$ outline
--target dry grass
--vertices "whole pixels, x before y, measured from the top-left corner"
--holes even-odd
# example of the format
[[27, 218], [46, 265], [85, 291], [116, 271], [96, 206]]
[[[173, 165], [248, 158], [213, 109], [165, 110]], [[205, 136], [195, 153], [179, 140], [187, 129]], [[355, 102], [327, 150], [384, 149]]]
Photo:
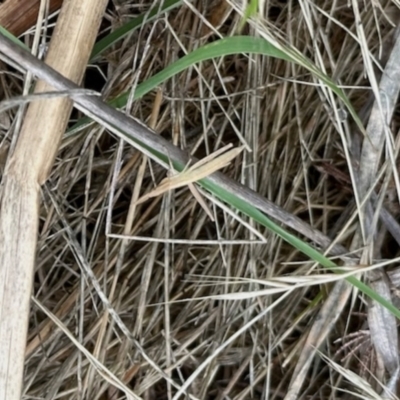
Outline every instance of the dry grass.
[[[203, 362], [207, 366], [195, 378], [187, 393], [194, 399], [284, 399], [301, 349], [331, 284], [321, 282], [323, 272], [281, 240], [250, 221], [205, 199], [215, 219], [214, 223], [186, 187], [136, 205], [136, 197], [149, 192], [166, 176], [165, 172], [97, 125], [64, 140], [51, 176], [43, 190], [37, 263], [26, 360], [25, 399], [91, 399], [114, 400], [129, 397], [128, 389], [143, 399], [170, 399]], [[306, 70], [283, 61], [257, 56], [237, 55], [203, 64], [169, 80], [162, 90], [129, 105], [130, 113], [150, 125], [158, 133], [202, 157], [229, 143], [239, 144], [239, 132], [252, 150], [224, 171], [334, 239], [354, 211], [354, 196], [343, 145], [332, 106]], [[264, 4], [264, 20], [245, 27], [245, 34], [262, 35], [268, 30], [301, 51], [347, 89], [355, 108], [367, 122], [371, 90], [354, 88], [368, 85], [359, 44], [350, 36], [356, 32], [353, 11], [346, 0], [317, 2], [320, 10], [305, 1], [274, 1]], [[194, 1], [145, 26], [99, 61], [107, 80], [103, 95], [109, 99], [145, 79], [185, 54], [220, 36], [234, 35], [241, 20], [233, 5], [223, 0], [210, 2]], [[368, 330], [365, 302], [357, 297], [343, 312], [321, 349], [327, 358], [316, 356], [299, 398], [329, 399], [344, 398], [343, 390], [368, 392], [362, 387], [368, 381], [379, 394], [385, 374], [366, 333], [356, 333], [361, 329]], [[393, 44], [394, 27], [400, 15], [394, 2], [360, 3], [362, 22], [371, 54], [384, 65]], [[111, 8], [105, 20], [116, 26], [149, 5], [127, 0], [116, 10]], [[1, 114], [2, 159], [21, 120], [21, 113]], [[398, 256], [398, 245], [380, 226], [380, 257], [387, 260]], [[304, 289], [260, 296], [251, 293], [268, 288], [284, 288], [288, 277], [300, 280], [308, 276]], [[7, 98], [21, 93], [22, 83], [18, 76], [2, 75], [1, 96]], [[340, 243], [349, 249], [358, 219], [340, 237]], [[396, 216], [399, 210], [397, 196], [389, 196], [386, 205]], [[347, 133], [355, 143], [363, 137], [349, 121]], [[351, 383], [343, 368], [365, 379]], [[396, 121], [392, 122], [393, 134], [397, 133]], [[393, 193], [393, 184], [388, 185], [388, 194]]]

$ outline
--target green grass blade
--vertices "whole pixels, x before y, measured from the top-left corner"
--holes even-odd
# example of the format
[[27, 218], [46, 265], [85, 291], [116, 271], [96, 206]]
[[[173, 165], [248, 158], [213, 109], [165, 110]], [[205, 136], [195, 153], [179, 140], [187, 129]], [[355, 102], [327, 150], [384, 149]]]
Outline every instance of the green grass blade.
[[242, 31], [249, 18], [256, 16], [258, 8], [258, 0], [249, 0], [245, 10], [244, 15], [241, 20], [239, 25], [238, 32]]
[[5, 28], [4, 27], [0, 25], [0, 33], [2, 34], [19, 46], [25, 50], [26, 50], [30, 52], [32, 51], [22, 42]]
[[[200, 62], [223, 56], [233, 55], [240, 53], [261, 54], [283, 59], [287, 61], [293, 60], [283, 52], [265, 40], [248, 36], [233, 36], [235, 37], [225, 38], [206, 45], [188, 54], [175, 62], [144, 82], [138, 85], [135, 94], [134, 99], [139, 99], [152, 90], [170, 78], [196, 64]], [[123, 108], [126, 104], [130, 92], [126, 92], [109, 103], [118, 108]]]
[[[305, 58], [301, 55], [286, 49], [279, 49], [271, 43], [263, 39], [246, 36], [236, 36], [222, 39], [198, 49], [182, 58], [138, 86], [134, 98], [138, 99], [168, 79], [196, 63], [218, 57], [242, 53], [259, 54], [273, 57], [296, 63], [303, 66], [324, 82], [344, 103], [358, 124], [358, 117], [344, 92], [334, 82], [315, 67]], [[343, 272], [337, 265], [306, 243], [286, 231], [271, 220], [264, 214], [256, 208], [213, 184], [207, 178], [198, 183], [223, 201], [229, 204], [272, 231], [304, 254], [325, 267], [337, 273]], [[99, 42], [93, 52], [91, 57], [95, 57], [114, 43], [144, 22], [145, 15], [133, 20], [118, 31]], [[347, 281], [356, 287], [362, 292], [385, 307], [400, 320], [400, 311], [389, 302], [362, 282], [353, 276], [346, 277]], [[125, 93], [111, 102], [114, 107], [123, 108], [126, 104], [129, 93]], [[180, 4], [181, 0], [170, 0], [165, 2], [161, 10], [163, 12], [167, 11]], [[153, 8], [145, 21], [153, 19], [158, 15], [159, 9]], [[152, 149], [148, 149], [158, 158], [168, 163], [167, 157], [163, 154], [156, 152]], [[183, 170], [184, 166], [173, 162], [175, 168], [179, 171]], [[18, 44], [23, 45], [18, 39], [14, 37]], [[123, 136], [129, 136], [123, 132]], [[147, 147], [139, 143], [143, 147]]]
[[125, 37], [130, 33], [137, 29], [144, 23], [149, 22], [160, 16], [161, 14], [169, 11], [183, 3], [183, 0], [164, 0], [161, 5], [157, 5], [153, 7], [150, 11], [143, 14], [138, 17], [131, 20], [102, 39], [96, 43], [93, 49], [91, 56], [91, 62], [99, 55], [109, 48], [118, 41]]
[[[293, 61], [290, 57], [265, 40], [246, 36], [234, 36], [236, 37], [225, 38], [204, 46], [194, 51], [183, 57], [142, 83], [138, 85], [134, 94], [134, 100], [139, 99], [170, 78], [197, 63], [219, 57], [241, 53], [263, 54], [283, 59], [287, 61]], [[110, 105], [116, 108], [125, 108], [130, 93], [126, 92], [109, 102]], [[71, 134], [91, 122], [89, 118], [85, 117], [79, 120], [67, 133]]]
[[[264, 39], [247, 36], [236, 36], [228, 38], [222, 39], [202, 47], [185, 56], [138, 86], [133, 99], [139, 99], [153, 89], [164, 82], [171, 77], [188, 68], [196, 63], [218, 57], [240, 53], [257, 54], [274, 57], [298, 64], [304, 67], [326, 84], [343, 102], [353, 118], [362, 132], [365, 132], [365, 128], [344, 92], [329, 77], [324, 74], [307, 59], [301, 54], [290, 49], [285, 48], [279, 49], [271, 43]], [[134, 19], [101, 40], [95, 45], [91, 56], [92, 60], [116, 42], [146, 22], [153, 20], [160, 14], [168, 11], [176, 7], [182, 3], [182, 0], [166, 0], [161, 7], [153, 7], [149, 12]], [[128, 91], [110, 102], [114, 107], [121, 108], [125, 107], [129, 94]], [[0, 31], [14, 42], [26, 50], [30, 51], [28, 47], [3, 27], [0, 25]], [[91, 121], [87, 118], [82, 118], [68, 132], [75, 131]], [[258, 2], [253, 0], [255, 5]], [[249, 8], [253, 3], [251, 1]]]
[[[340, 267], [317, 250], [302, 240], [293, 235], [275, 223], [259, 210], [249, 203], [244, 201], [235, 195], [221, 188], [212, 182], [207, 178], [196, 182], [201, 186], [222, 201], [230, 205], [279, 236], [294, 247], [314, 261], [335, 273], [342, 274], [344, 271]], [[400, 320], [400, 310], [395, 307], [392, 303], [385, 299], [363, 282], [353, 276], [348, 276], [344, 278], [351, 284], [371, 299], [376, 301]], [[129, 134], [120, 131], [122, 136], [134, 142], [151, 153], [157, 158], [168, 164], [172, 164], [177, 171], [183, 171], [186, 167], [178, 162], [169, 159], [167, 155], [156, 151], [152, 148], [133, 138]]]
[[[145, 22], [150, 22], [158, 17], [162, 14], [167, 12], [175, 8], [183, 3], [183, 0], [165, 0], [160, 4], [156, 5], [149, 11], [131, 20], [105, 37], [94, 45], [90, 60], [92, 63], [94, 59], [117, 42], [125, 37], [130, 33], [142, 26]], [[31, 50], [22, 42], [3, 27], [0, 24], [0, 32], [15, 43], [29, 52]]]
[[[362, 124], [346, 95], [329, 77], [324, 74], [302, 55], [289, 49], [279, 49], [271, 43], [264, 39], [245, 36], [236, 36], [219, 40], [215, 42], [202, 47], [185, 56], [138, 86], [134, 98], [138, 99], [168, 79], [196, 63], [218, 57], [240, 53], [259, 54], [281, 59], [301, 65], [311, 72], [322, 81], [341, 99], [360, 128], [364, 131]], [[197, 182], [221, 200], [227, 203], [278, 235], [283, 239], [316, 262], [336, 273], [343, 272], [337, 265], [315, 249], [277, 225], [259, 210], [230, 193], [218, 187], [207, 179]], [[150, 12], [132, 20], [97, 43], [92, 52], [92, 59], [100, 54], [118, 40], [124, 37], [145, 22], [153, 20], [161, 13], [166, 12], [182, 3], [182, 0], [166, 0], [161, 7], [154, 7]], [[346, 280], [366, 295], [380, 304], [388, 310], [395, 316], [400, 319], [400, 311], [368, 286], [353, 276], [349, 276]], [[24, 49], [30, 51], [28, 47], [0, 25], [0, 32]], [[128, 92], [110, 102], [116, 107], [122, 108], [127, 104]], [[148, 148], [156, 157], [167, 163], [168, 159], [165, 155]], [[179, 171], [185, 169], [183, 165], [173, 162], [175, 168]], [[75, 125], [82, 125], [83, 118]], [[125, 132], [123, 135], [132, 139]], [[148, 147], [138, 142], [141, 147]], [[256, 5], [256, 1], [250, 3]]]
[[[344, 92], [327, 76], [319, 70], [306, 58], [290, 49], [280, 49], [265, 39], [246, 36], [236, 36], [225, 38], [199, 48], [183, 57], [142, 83], [137, 86], [133, 99], [138, 99], [146, 94], [172, 77], [197, 63], [219, 57], [241, 53], [258, 54], [272, 57], [295, 63], [303, 66], [325, 83], [341, 99], [360, 128], [364, 131], [363, 126], [358, 116]], [[109, 104], [117, 108], [125, 108], [129, 95], [128, 91], [115, 98]], [[70, 130], [75, 131], [90, 121], [88, 118], [83, 118], [76, 123]]]
[[[294, 247], [324, 267], [336, 273], [340, 274], [344, 272], [341, 268], [318, 251], [311, 246], [295, 236], [291, 234], [268, 218], [267, 216], [250, 204], [243, 201], [231, 193], [227, 192], [208, 180], [204, 179], [198, 183], [223, 201], [234, 207], [253, 219], [279, 236]], [[345, 279], [363, 293], [383, 306], [400, 320], [400, 310], [396, 308], [393, 304], [385, 299], [363, 282], [353, 276], [345, 277]]]

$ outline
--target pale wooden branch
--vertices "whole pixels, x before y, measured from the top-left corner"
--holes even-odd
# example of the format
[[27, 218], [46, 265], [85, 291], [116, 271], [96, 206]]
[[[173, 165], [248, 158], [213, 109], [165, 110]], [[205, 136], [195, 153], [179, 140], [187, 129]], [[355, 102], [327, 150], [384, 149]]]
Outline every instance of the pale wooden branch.
[[[0, 380], [0, 399], [19, 400], [21, 396], [26, 338], [30, 305], [30, 298], [37, 240], [39, 193], [40, 185], [45, 181], [54, 161], [60, 140], [65, 130], [73, 104], [68, 98], [44, 99], [33, 102], [28, 108], [14, 153], [10, 157], [4, 174], [0, 216]], [[75, 82], [80, 82], [85, 70], [107, 2], [107, 0], [66, 0], [60, 13], [47, 56], [46, 63]], [[39, 81], [35, 89], [36, 93], [51, 91], [55, 89], [43, 81]]]

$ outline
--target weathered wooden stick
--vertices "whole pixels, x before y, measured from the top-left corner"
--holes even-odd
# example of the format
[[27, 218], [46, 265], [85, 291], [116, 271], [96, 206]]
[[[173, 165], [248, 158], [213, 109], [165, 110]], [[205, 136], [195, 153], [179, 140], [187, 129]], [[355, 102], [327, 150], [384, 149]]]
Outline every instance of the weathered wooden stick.
[[[53, 164], [60, 140], [68, 122], [73, 102], [65, 98], [37, 100], [29, 105], [14, 153], [10, 155], [3, 180], [0, 216], [0, 399], [20, 400], [21, 396], [26, 338], [30, 306], [30, 298], [35, 260], [38, 226], [39, 194], [40, 186], [46, 179]], [[81, 82], [107, 2], [107, 0], [65, 0], [51, 42], [45, 62], [74, 82]], [[39, 81], [34, 92], [47, 92], [55, 90], [43, 81]]]

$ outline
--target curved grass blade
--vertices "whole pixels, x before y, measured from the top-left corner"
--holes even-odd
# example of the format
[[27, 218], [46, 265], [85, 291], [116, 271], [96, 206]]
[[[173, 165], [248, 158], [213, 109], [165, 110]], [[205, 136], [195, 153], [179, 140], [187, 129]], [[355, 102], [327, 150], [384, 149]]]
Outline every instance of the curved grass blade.
[[[162, 14], [167, 12], [175, 8], [183, 3], [183, 0], [165, 0], [160, 4], [153, 7], [147, 12], [129, 21], [96, 43], [93, 49], [90, 59], [91, 63], [98, 56], [117, 42], [122, 39], [145, 23], [150, 22], [158, 17]], [[31, 51], [25, 44], [3, 27], [0, 24], [0, 32], [5, 36], [21, 47], [28, 51]]]
[[183, 3], [183, 0], [165, 0], [160, 4], [155, 6], [149, 11], [143, 14], [138, 17], [131, 20], [105, 37], [95, 44], [91, 56], [91, 62], [98, 56], [118, 41], [122, 39], [132, 32], [140, 27], [144, 23], [152, 21], [163, 13], [167, 12], [178, 6]]
[[258, 0], [249, 0], [245, 10], [244, 15], [241, 20], [239, 25], [238, 32], [242, 31], [249, 18], [253, 17], [257, 14], [258, 6]]
[[4, 27], [0, 25], [0, 33], [7, 37], [7, 38], [11, 40], [16, 44], [26, 50], [30, 52], [31, 50], [22, 42], [5, 28]]
[[[328, 86], [343, 102], [363, 133], [365, 130], [362, 123], [343, 90], [336, 85], [329, 77], [324, 74], [305, 57], [291, 49], [284, 48], [280, 49], [265, 39], [246, 36], [235, 36], [233, 37], [225, 38], [199, 48], [183, 57], [142, 83], [137, 86], [134, 96], [134, 100], [140, 98], [173, 76], [197, 63], [219, 57], [242, 53], [253, 54], [258, 54], [273, 57], [298, 64], [306, 68]], [[127, 91], [108, 103], [114, 107], [119, 108], [125, 108], [130, 93]], [[77, 130], [91, 121], [87, 118], [82, 118], [73, 126], [69, 132]]]
[[[365, 129], [361, 121], [346, 95], [341, 88], [336, 85], [333, 81], [315, 66], [305, 57], [300, 53], [288, 48], [283, 47], [280, 49], [265, 39], [246, 36], [235, 36], [219, 40], [202, 47], [185, 56], [138, 86], [133, 99], [138, 99], [171, 77], [191, 66], [196, 63], [218, 57], [240, 53], [257, 54], [278, 58], [301, 65], [327, 85], [343, 102], [361, 131], [365, 134]], [[166, 12], [176, 7], [183, 2], [181, 0], [167, 0], [159, 7], [153, 7], [148, 13], [144, 14], [139, 17], [132, 20], [103, 39], [98, 42], [94, 47], [91, 58], [92, 60], [108, 48], [117, 41], [124, 37], [130, 32], [138, 28], [142, 23], [150, 21], [154, 19], [161, 13]], [[126, 92], [110, 102], [110, 105], [119, 108], [125, 107], [130, 92]], [[0, 32], [24, 49], [29, 50], [26, 45], [0, 25]], [[89, 118], [81, 118], [68, 132], [70, 134], [90, 122]], [[258, 0], [254, 0], [255, 5]]]
[[[220, 40], [200, 48], [184, 57], [143, 83], [138, 86], [134, 98], [138, 99], [166, 80], [192, 65], [198, 62], [221, 56], [242, 53], [260, 54], [275, 57], [302, 65], [325, 83], [344, 103], [359, 126], [364, 131], [362, 124], [343, 91], [328, 77], [320, 71], [308, 60], [300, 54], [288, 49], [279, 49], [269, 42], [263, 39], [244, 36], [238, 36]], [[254, 206], [243, 201], [234, 195], [217, 186], [206, 178], [197, 182], [221, 200], [229, 204], [253, 219], [276, 234], [303, 253], [326, 268], [338, 273], [344, 272], [337, 265], [315, 249], [300, 239], [289, 233], [271, 220]], [[400, 320], [400, 311], [368, 286], [355, 277], [351, 276], [345, 278], [348, 282], [372, 299], [378, 302]], [[153, 8], [148, 15], [146, 22], [156, 17], [158, 12], [165, 12], [180, 4], [182, 0], [167, 0], [161, 8], [157, 9]], [[115, 36], [112, 43], [106, 41], [93, 52], [95, 56], [99, 54], [129, 32], [129, 28], [127, 32], [122, 31]], [[29, 51], [27, 47], [16, 37], [0, 25], [0, 31], [15, 43]], [[124, 94], [110, 103], [121, 108], [126, 105], [128, 94]], [[136, 29], [144, 21], [145, 15], [131, 21], [130, 30]], [[156, 157], [168, 163], [168, 157], [152, 149], [148, 149]], [[177, 171], [182, 171], [186, 167], [176, 162], [172, 162]], [[128, 134], [121, 132], [121, 134], [133, 140]], [[143, 147], [148, 147], [140, 143], [138, 144]]]
[[[242, 200], [234, 194], [229, 192], [210, 181], [207, 177], [196, 182], [209, 192], [216, 196], [219, 199], [240, 211], [277, 235], [314, 261], [335, 273], [342, 274], [344, 271], [336, 264], [310, 245], [288, 232], [270, 219], [263, 213], [251, 204]], [[393, 304], [381, 296], [367, 285], [354, 276], [348, 276], [344, 278], [351, 284], [371, 299], [376, 301], [396, 317], [400, 320], [400, 310], [396, 308]], [[183, 172], [186, 166], [174, 160], [172, 160], [165, 154], [161, 153], [133, 138], [125, 132], [119, 131], [123, 137], [137, 144], [139, 149], [145, 149], [151, 153], [156, 158], [163, 161], [167, 165], [173, 165], [174, 169], [179, 172]]]
[[[279, 236], [288, 243], [324, 267], [335, 273], [341, 274], [344, 272], [339, 266], [308, 244], [285, 230], [271, 220], [263, 213], [250, 204], [243, 201], [234, 195], [217, 186], [205, 178], [204, 180], [198, 182], [198, 183], [221, 200], [234, 207]], [[392, 303], [388, 301], [367, 285], [354, 276], [349, 276], [345, 278], [348, 282], [370, 298], [376, 301], [384, 307], [396, 317], [400, 320], [400, 310], [395, 307]]]

